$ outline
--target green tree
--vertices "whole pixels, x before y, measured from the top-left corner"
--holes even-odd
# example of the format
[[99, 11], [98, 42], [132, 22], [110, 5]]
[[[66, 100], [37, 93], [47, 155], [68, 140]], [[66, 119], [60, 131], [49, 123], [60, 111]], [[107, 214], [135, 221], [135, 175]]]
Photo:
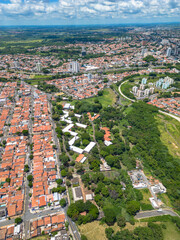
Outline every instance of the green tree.
[[28, 130], [23, 130], [22, 133], [24, 136], [28, 136], [29, 134]]
[[81, 240], [87, 240], [87, 237], [85, 235], [81, 235]]
[[105, 231], [105, 232], [107, 239], [111, 239], [113, 235], [114, 231], [113, 229], [109, 227], [110, 228], [106, 228]]
[[64, 168], [61, 172], [61, 176], [64, 177], [66, 177], [67, 176], [67, 172]]
[[27, 178], [28, 181], [33, 181], [33, 176], [32, 175], [28, 175]]
[[116, 220], [116, 215], [113, 209], [107, 208], [103, 210], [104, 212], [105, 218], [105, 222], [108, 223], [106, 224], [110, 226], [114, 224]]
[[22, 222], [22, 218], [18, 217], [15, 219], [15, 223], [17, 224], [21, 224]]
[[126, 225], [126, 221], [124, 217], [122, 216], [118, 216], [117, 219], [117, 225], [120, 227], [125, 227]]
[[63, 197], [60, 201], [60, 203], [61, 207], [65, 207], [66, 205], [66, 201]]
[[127, 208], [127, 212], [131, 215], [135, 215], [140, 209], [140, 203], [134, 200], [133, 200], [129, 202], [128, 201]]

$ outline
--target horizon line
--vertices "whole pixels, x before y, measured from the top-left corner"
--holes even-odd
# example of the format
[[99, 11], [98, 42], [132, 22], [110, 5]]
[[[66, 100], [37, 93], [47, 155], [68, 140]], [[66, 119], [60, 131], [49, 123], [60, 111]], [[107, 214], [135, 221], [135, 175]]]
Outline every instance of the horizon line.
[[180, 24], [180, 20], [179, 22], [157, 22], [145, 23], [139, 22], [135, 23], [131, 22], [133, 23], [102, 23], [86, 24], [48, 24], [50, 25], [46, 24], [40, 24], [34, 25], [36, 24], [28, 25], [0, 25], [0, 27], [40, 27], [47, 26], [45, 27], [61, 26], [105, 26], [122, 25], [141, 25], [162, 24], [164, 25], [169, 24]]

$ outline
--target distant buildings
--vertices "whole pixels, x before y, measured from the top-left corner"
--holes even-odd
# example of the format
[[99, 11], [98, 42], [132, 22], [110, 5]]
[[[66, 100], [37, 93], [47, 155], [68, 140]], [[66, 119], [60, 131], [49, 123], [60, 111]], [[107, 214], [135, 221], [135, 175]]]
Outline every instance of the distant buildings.
[[140, 85], [140, 90], [144, 90], [145, 89], [145, 85], [143, 84]]
[[138, 90], [138, 87], [136, 86], [135, 85], [132, 89], [133, 93], [136, 94]]
[[171, 78], [167, 76], [168, 77], [163, 78], [165, 79], [161, 78], [157, 81], [156, 81], [155, 85], [157, 88], [168, 89], [166, 88], [170, 87], [170, 84], [171, 86], [174, 82], [175, 81]]
[[80, 69], [79, 64], [77, 61], [74, 61], [70, 63], [70, 69], [69, 67], [70, 72], [74, 73], [78, 73]]
[[82, 46], [82, 48], [81, 55], [84, 56], [86, 55], [86, 51], [84, 46]]
[[138, 90], [137, 93], [137, 97], [140, 97], [138, 98], [143, 97], [143, 91], [142, 90]]
[[170, 46], [167, 50], [166, 56], [169, 57], [170, 57], [172, 52], [172, 48]]
[[147, 79], [145, 78], [143, 78], [141, 82], [141, 84], [145, 84], [143, 85], [147, 84]]
[[37, 72], [41, 72], [42, 68], [41, 63], [39, 62], [37, 62], [36, 67]]
[[145, 89], [144, 94], [144, 95], [148, 97], [150, 93], [150, 89]]
[[[148, 97], [155, 92], [155, 88], [159, 89], [160, 88], [165, 90], [166, 89], [170, 87], [174, 82], [174, 80], [168, 76], [163, 79], [164, 78], [161, 78], [157, 81], [154, 83], [148, 83], [147, 85], [147, 79], [145, 78], [142, 79], [139, 87], [137, 86], [133, 86], [132, 91], [132, 92], [137, 98]], [[148, 84], [148, 89], [147, 87]]]
[[143, 47], [141, 53], [142, 57], [144, 57], [146, 52], [147, 52], [147, 49]]

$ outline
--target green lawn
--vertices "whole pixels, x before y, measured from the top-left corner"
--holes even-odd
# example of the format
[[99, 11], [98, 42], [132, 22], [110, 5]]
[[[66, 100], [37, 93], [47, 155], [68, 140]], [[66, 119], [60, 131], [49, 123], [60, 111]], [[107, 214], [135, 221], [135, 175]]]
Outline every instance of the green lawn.
[[31, 75], [30, 78], [35, 79], [47, 79], [51, 77], [52, 76], [44, 75]]
[[151, 195], [148, 189], [143, 189], [139, 190], [139, 192], [140, 190], [143, 195], [143, 200], [141, 202], [146, 204], [150, 204], [150, 200], [148, 199], [152, 196]]
[[111, 106], [115, 104], [116, 100], [116, 96], [112, 89], [108, 88], [103, 90], [103, 94], [102, 96], [98, 96], [91, 98], [86, 99], [86, 101], [90, 103], [94, 102], [95, 99], [98, 99], [100, 103], [101, 103], [103, 107], [108, 107], [109, 105]]
[[174, 157], [179, 158], [180, 156], [180, 125], [178, 121], [170, 117], [166, 116], [165, 117], [162, 113], [160, 116], [159, 114], [156, 118], [158, 122], [158, 128], [160, 132], [161, 136], [160, 137], [163, 144], [167, 146], [168, 149], [170, 154]]
[[180, 238], [180, 231], [178, 231], [178, 229], [175, 224], [174, 224], [171, 222], [165, 222], [167, 223], [163, 223], [166, 225], [167, 229], [163, 229], [164, 239], [165, 240], [179, 240]]
[[134, 82], [131, 82], [127, 81], [127, 82], [121, 85], [121, 90], [123, 94], [129, 98], [134, 99], [135, 99], [134, 95], [129, 91], [131, 91], [133, 86], [134, 86]]
[[44, 40], [42, 39], [36, 39], [32, 40], [25, 40], [11, 41], [7, 41], [6, 44], [13, 44], [11, 45], [15, 44], [19, 44], [22, 43], [20, 44], [27, 43], [32, 43], [41, 42]]
[[72, 188], [70, 187], [69, 186], [68, 190], [70, 201], [70, 203], [73, 203], [73, 197]]
[[33, 240], [49, 240], [50, 238], [50, 236], [46, 235], [44, 236], [39, 236], [34, 238], [30, 238]]

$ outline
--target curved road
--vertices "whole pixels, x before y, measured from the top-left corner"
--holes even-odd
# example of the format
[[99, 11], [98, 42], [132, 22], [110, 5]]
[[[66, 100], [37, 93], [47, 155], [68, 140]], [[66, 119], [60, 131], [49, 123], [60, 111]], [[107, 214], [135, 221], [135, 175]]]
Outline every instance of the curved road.
[[120, 84], [119, 89], [120, 94], [125, 98], [132, 102], [135, 102], [135, 100], [129, 98], [123, 94], [121, 90], [121, 86], [128, 81], [130, 80], [127, 80], [125, 81], [124, 82]]

